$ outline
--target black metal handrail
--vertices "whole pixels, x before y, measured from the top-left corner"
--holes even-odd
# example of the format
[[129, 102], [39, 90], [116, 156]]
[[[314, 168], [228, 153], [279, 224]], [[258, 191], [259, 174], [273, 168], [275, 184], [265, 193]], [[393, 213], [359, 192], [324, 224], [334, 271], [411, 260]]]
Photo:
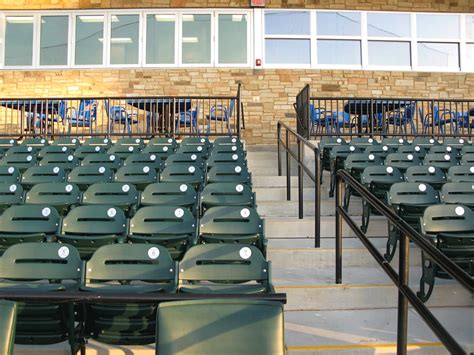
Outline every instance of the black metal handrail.
[[[303, 195], [304, 191], [303, 176], [305, 172], [309, 178], [314, 182], [314, 204], [315, 210], [314, 217], [315, 221], [314, 232], [314, 242], [315, 248], [320, 248], [320, 208], [321, 204], [320, 199], [320, 168], [319, 149], [283, 122], [278, 121], [277, 126], [278, 168], [278, 175], [282, 177], [281, 148], [285, 149], [286, 161], [286, 178], [287, 200], [291, 200], [291, 188], [290, 157], [296, 160], [298, 167], [298, 211], [299, 219], [304, 219], [304, 200]], [[304, 154], [304, 145], [313, 152], [315, 161], [314, 172], [303, 162]], [[297, 145], [297, 152], [296, 154], [291, 150], [290, 143], [290, 135], [296, 139]], [[285, 130], [285, 142], [281, 137], [281, 131], [283, 127]]]
[[[472, 294], [474, 293], [474, 280], [456, 264], [431, 244], [429, 240], [416, 231], [392, 210], [369, 191], [345, 170], [338, 170], [336, 177], [336, 284], [342, 283], [342, 223], [343, 219], [364, 245], [397, 287], [399, 292], [398, 307], [397, 354], [406, 354], [408, 313], [408, 304], [409, 302], [426, 323], [450, 352], [454, 354], [466, 354], [464, 350], [409, 287], [408, 283], [409, 263], [409, 240], [413, 241], [435, 263]], [[343, 192], [344, 184], [348, 185], [355, 191], [375, 210], [388, 219], [391, 224], [400, 230], [399, 274], [380, 253], [343, 207]]]

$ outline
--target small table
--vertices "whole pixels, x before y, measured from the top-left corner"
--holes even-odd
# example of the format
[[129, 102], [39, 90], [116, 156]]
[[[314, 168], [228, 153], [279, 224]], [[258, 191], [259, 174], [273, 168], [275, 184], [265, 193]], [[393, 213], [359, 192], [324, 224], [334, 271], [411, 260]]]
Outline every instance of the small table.
[[[366, 115], [369, 116], [369, 122], [372, 122], [372, 128], [375, 121], [376, 123], [376, 115], [380, 113], [390, 112], [404, 108], [408, 103], [404, 101], [382, 100], [349, 100], [344, 107], [344, 111], [349, 114], [357, 115], [357, 121], [358, 133], [362, 134], [362, 116]], [[366, 134], [367, 132], [367, 126], [366, 128]]]

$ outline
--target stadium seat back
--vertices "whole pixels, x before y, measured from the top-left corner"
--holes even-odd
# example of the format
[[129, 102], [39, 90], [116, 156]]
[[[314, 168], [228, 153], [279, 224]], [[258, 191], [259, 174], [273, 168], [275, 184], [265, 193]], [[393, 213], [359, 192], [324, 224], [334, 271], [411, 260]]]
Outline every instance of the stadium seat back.
[[399, 149], [397, 148], [404, 145], [409, 145], [409, 142], [405, 139], [403, 138], [392, 137], [388, 138], [384, 138], [381, 143], [381, 145], [383, 145], [391, 147], [395, 149]]
[[397, 153], [406, 155], [410, 154], [415, 155], [420, 158], [424, 158], [427, 153], [427, 152], [426, 148], [421, 146], [415, 145], [405, 145], [398, 147], [397, 152]]
[[0, 165], [4, 166], [13, 167], [17, 169], [21, 172], [22, 172], [33, 166], [37, 165], [37, 160], [35, 156], [31, 155], [16, 154], [14, 155], [8, 156], [4, 156], [0, 161]]
[[209, 157], [206, 162], [206, 168], [209, 169], [215, 166], [225, 165], [226, 166], [236, 166], [234, 165], [247, 166], [245, 156], [243, 153], [230, 152], [216, 153], [213, 151]]
[[117, 140], [114, 146], [123, 146], [128, 147], [132, 146], [136, 148], [138, 151], [142, 150], [145, 146], [144, 140], [140, 138], [124, 137], [126, 138], [121, 138]]
[[467, 154], [463, 154], [461, 158], [461, 165], [472, 166], [470, 167], [474, 166], [474, 153], [465, 153]]
[[54, 145], [51, 145], [41, 148], [37, 154], [38, 159], [43, 159], [46, 155], [53, 154], [63, 154], [70, 155], [74, 153], [74, 151], [67, 146]]
[[408, 167], [416, 165], [421, 165], [421, 161], [419, 157], [417, 155], [409, 153], [410, 154], [393, 153], [386, 156], [385, 165], [390, 166], [397, 168], [404, 173]]
[[87, 205], [112, 205], [128, 211], [138, 204], [139, 201], [137, 188], [132, 184], [117, 182], [107, 183], [98, 183], [90, 185], [84, 193], [82, 199], [82, 204]]
[[0, 182], [5, 183], [16, 183], [20, 182], [20, 179], [21, 175], [19, 169], [18, 169], [13, 166], [4, 165], [0, 165]]
[[67, 176], [68, 182], [78, 185], [81, 190], [85, 190], [90, 185], [95, 183], [108, 182], [112, 182], [113, 173], [111, 169], [107, 167], [97, 165], [85, 165], [79, 166], [73, 169]]
[[17, 205], [23, 203], [23, 197], [24, 193], [23, 189], [21, 185], [16, 183], [0, 182], [0, 215], [7, 208], [11, 205]]
[[67, 147], [73, 151], [82, 145], [79, 139], [70, 137], [61, 137], [53, 140], [51, 143], [52, 146], [63, 146]]
[[34, 185], [27, 193], [25, 199], [25, 203], [39, 205], [50, 205], [56, 208], [60, 214], [65, 214], [71, 207], [80, 203], [81, 193], [77, 185], [65, 182], [59, 183], [49, 182], [51, 183], [42, 183]]
[[74, 154], [79, 160], [83, 160], [87, 155], [99, 154], [103, 154], [106, 153], [106, 148], [105, 146], [95, 145], [97, 146], [89, 145], [79, 146], [74, 152]]
[[69, 171], [75, 167], [79, 165], [79, 159], [71, 154], [61, 154], [63, 153], [55, 154], [51, 153], [45, 155], [42, 159], [39, 164], [41, 166], [51, 165], [56, 167], [62, 167], [64, 170]]
[[160, 181], [165, 182], [173, 182], [184, 183], [192, 185], [195, 189], [199, 189], [204, 182], [204, 173], [202, 169], [198, 167], [191, 165], [179, 164], [181, 165], [170, 165], [164, 168], [162, 173], [160, 175]]
[[247, 184], [242, 184], [230, 182], [223, 182], [221, 183], [212, 183], [206, 185], [200, 195], [201, 213], [210, 208], [217, 206], [240, 206], [255, 207], [255, 195]]
[[447, 171], [451, 166], [459, 165], [458, 161], [455, 154], [451, 153], [433, 153], [435, 154], [427, 153], [424, 159], [424, 164], [427, 165], [437, 167], [443, 170], [443, 171]]
[[440, 143], [435, 138], [431, 137], [415, 137], [415, 138], [411, 144], [414, 146], [419, 146], [425, 148], [429, 148], [436, 145], [440, 145]]
[[192, 211], [194, 211], [197, 203], [197, 192], [191, 185], [183, 183], [171, 182], [161, 182], [157, 183], [151, 184], [145, 188], [141, 194], [141, 199], [140, 204], [144, 206], [153, 205], [159, 205], [184, 206], [188, 208]]
[[232, 165], [234, 166], [223, 166], [217, 165], [213, 167], [208, 171], [207, 176], [207, 183], [231, 182], [236, 183], [247, 184], [251, 184], [251, 175], [246, 166], [242, 166], [237, 164]]
[[83, 146], [99, 146], [106, 150], [112, 146], [112, 142], [111, 140], [107, 138], [96, 137], [92, 137], [85, 140]]
[[37, 153], [37, 147], [19, 145], [15, 145], [8, 149], [4, 154], [5, 157], [10, 157], [18, 155], [24, 155], [26, 156], [31, 155], [35, 156]]
[[163, 163], [159, 156], [155, 154], [149, 154], [139, 153], [137, 154], [133, 154], [127, 157], [124, 162], [124, 166], [137, 165], [146, 166], [144, 165], [151, 167], [157, 171], [161, 170]]
[[92, 154], [86, 156], [82, 161], [81, 165], [85, 166], [86, 165], [93, 165], [101, 167], [105, 167], [110, 169], [114, 171], [118, 169], [122, 164], [122, 160], [117, 156], [113, 154]]
[[42, 138], [25, 138], [21, 143], [21, 145], [26, 146], [30, 146], [37, 149], [39, 148], [39, 149], [45, 146], [49, 145], [49, 143], [46, 139]]
[[147, 145], [147, 147], [158, 146], [167, 146], [169, 149], [171, 146], [172, 150], [174, 150], [179, 146], [177, 142], [174, 138], [159, 137], [155, 137], [155, 138], [150, 139]]
[[447, 176], [447, 181], [450, 182], [474, 182], [474, 166], [462, 165], [460, 166], [453, 166], [448, 169]]
[[184, 165], [188, 166], [192, 165], [196, 167], [203, 167], [204, 164], [203, 157], [200, 155], [192, 153], [188, 154], [182, 153], [176, 153], [171, 155], [166, 159], [165, 163], [165, 167], [175, 165]]
[[405, 173], [405, 179], [407, 182], [420, 183], [426, 183], [430, 185], [437, 190], [441, 189], [441, 188], [446, 181], [446, 177], [442, 169], [438, 167], [434, 166], [423, 165], [421, 166], [414, 166], [408, 167]]
[[21, 184], [27, 187], [30, 187], [36, 184], [49, 182], [60, 183], [66, 181], [66, 173], [65, 169], [61, 166], [57, 166], [50, 164], [52, 165], [43, 165], [33, 166], [29, 168], [22, 174], [21, 179]]
[[453, 182], [444, 184], [441, 190], [440, 197], [442, 203], [449, 204], [458, 204], [466, 206], [472, 209], [474, 208], [474, 182], [468, 182], [454, 183]]
[[147, 164], [134, 164], [132, 165], [124, 166], [118, 169], [114, 176], [115, 182], [118, 182], [130, 184], [134, 184], [139, 190], [143, 190], [147, 185], [157, 182], [159, 174], [157, 172], [153, 167]]

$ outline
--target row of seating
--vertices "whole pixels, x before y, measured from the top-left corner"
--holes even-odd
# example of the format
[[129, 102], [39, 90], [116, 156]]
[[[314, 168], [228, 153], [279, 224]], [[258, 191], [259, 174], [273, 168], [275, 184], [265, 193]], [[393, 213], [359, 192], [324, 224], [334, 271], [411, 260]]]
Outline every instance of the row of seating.
[[[119, 294], [160, 293], [239, 294], [271, 293], [275, 291], [271, 283], [271, 266], [254, 246], [238, 244], [211, 244], [195, 246], [188, 250], [181, 262], [173, 261], [165, 247], [154, 244], [118, 244], [99, 247], [86, 263], [82, 262], [78, 252], [74, 246], [58, 243], [25, 243], [11, 246], [0, 259], [0, 292], [41, 292], [76, 291], [88, 293], [106, 292]], [[65, 303], [51, 304], [39, 304], [30, 303], [19, 306], [16, 333], [16, 344], [52, 344], [68, 340], [72, 349], [77, 349], [77, 344], [85, 344], [85, 339], [90, 338], [109, 344], [147, 344], [155, 342], [155, 331], [162, 335], [160, 327], [166, 324], [159, 316], [156, 322], [157, 305], [152, 303], [106, 304], [90, 304], [85, 307]], [[174, 320], [186, 328], [188, 313], [184, 312], [180, 315], [174, 313]], [[160, 347], [164, 340], [160, 337], [157, 342]]]

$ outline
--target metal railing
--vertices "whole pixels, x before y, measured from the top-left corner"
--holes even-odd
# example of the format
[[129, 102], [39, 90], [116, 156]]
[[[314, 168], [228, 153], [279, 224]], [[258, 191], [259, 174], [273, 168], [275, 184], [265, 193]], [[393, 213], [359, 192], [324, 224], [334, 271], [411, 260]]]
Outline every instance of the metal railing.
[[442, 99], [380, 97], [323, 97], [311, 96], [309, 85], [306, 85], [296, 97], [295, 109], [297, 114], [297, 131], [305, 138], [337, 135], [343, 137], [368, 136], [375, 138], [391, 137], [393, 136], [400, 137], [431, 136], [439, 139], [445, 137], [459, 137], [472, 138], [474, 131], [474, 99], [457, 100]]
[[[290, 157], [296, 161], [298, 169], [298, 213], [299, 219], [304, 219], [304, 193], [303, 172], [309, 177], [314, 184], [314, 206], [315, 210], [314, 217], [315, 221], [314, 230], [314, 242], [315, 248], [320, 248], [320, 210], [321, 206], [320, 195], [320, 168], [319, 149], [283, 122], [279, 121], [277, 125], [278, 168], [278, 175], [282, 177], [281, 147], [285, 150], [286, 173], [286, 178], [287, 200], [291, 200], [291, 162]], [[314, 155], [314, 171], [304, 163], [304, 148], [307, 147]], [[296, 139], [296, 153], [291, 149], [290, 138]], [[284, 141], [281, 136], [282, 127], [285, 132], [285, 136]]]
[[[453, 354], [465, 354], [465, 351], [410, 288], [408, 283], [409, 269], [409, 240], [413, 242], [435, 263], [472, 294], [474, 293], [474, 280], [457, 265], [440, 251], [433, 246], [429, 240], [416, 231], [386, 205], [378, 199], [346, 171], [340, 169], [337, 173], [336, 188], [336, 284], [342, 284], [342, 225], [343, 219], [357, 236], [370, 253], [398, 288], [397, 354], [406, 354], [407, 348], [408, 302], [412, 306], [449, 351]], [[395, 270], [370, 241], [366, 234], [362, 231], [343, 207], [343, 192], [344, 184], [348, 185], [356, 192], [375, 210], [388, 219], [391, 224], [400, 231], [399, 269], [397, 274]]]
[[0, 137], [22, 138], [36, 136], [50, 139], [60, 136], [90, 136], [117, 137], [134, 136], [148, 138], [159, 136], [173, 137], [182, 135], [189, 136], [240, 136], [244, 118], [241, 85], [239, 83], [236, 94], [227, 96], [154, 96], [120, 97], [91, 97], [21, 98], [0, 98]]

